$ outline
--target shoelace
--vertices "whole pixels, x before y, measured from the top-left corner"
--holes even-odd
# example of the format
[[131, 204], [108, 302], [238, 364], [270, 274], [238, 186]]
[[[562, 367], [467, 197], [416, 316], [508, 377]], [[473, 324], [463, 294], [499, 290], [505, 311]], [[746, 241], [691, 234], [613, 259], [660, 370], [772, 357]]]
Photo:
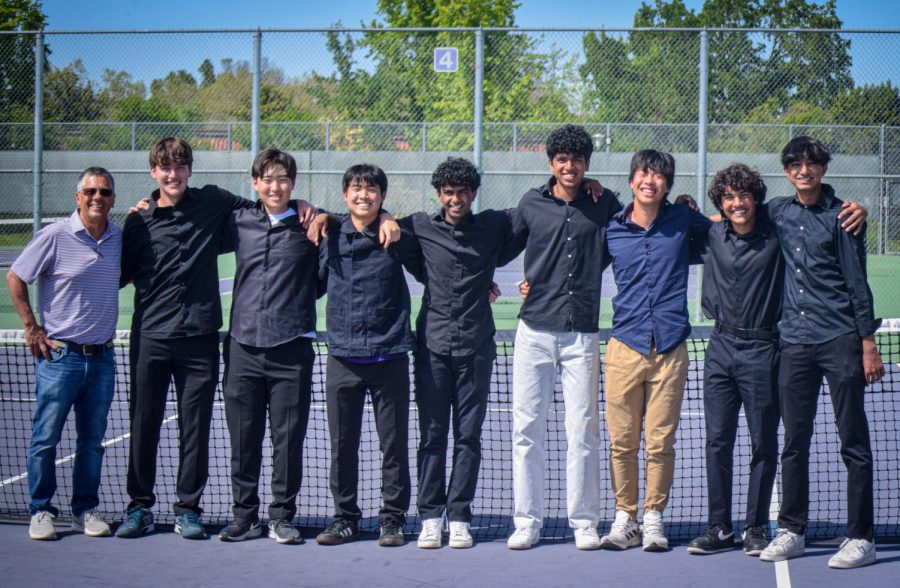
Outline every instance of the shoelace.
[[854, 555], [864, 555], [866, 551], [864, 543], [862, 539], [848, 539], [839, 551], [844, 552], [855, 552]]
[[466, 533], [466, 528], [462, 526], [458, 526], [451, 525], [450, 532], [453, 538], [461, 538], [465, 537]]
[[40, 512], [38, 515], [37, 521], [40, 523], [48, 522], [53, 520], [51, 514], [48, 512]]
[[789, 531], [785, 529], [780, 529], [775, 537], [772, 542], [775, 546], [781, 547], [785, 547], [791, 543], [792, 539]]
[[187, 512], [182, 515], [182, 519], [183, 523], [192, 524], [199, 524], [199, 516], [195, 513], [191, 512]]

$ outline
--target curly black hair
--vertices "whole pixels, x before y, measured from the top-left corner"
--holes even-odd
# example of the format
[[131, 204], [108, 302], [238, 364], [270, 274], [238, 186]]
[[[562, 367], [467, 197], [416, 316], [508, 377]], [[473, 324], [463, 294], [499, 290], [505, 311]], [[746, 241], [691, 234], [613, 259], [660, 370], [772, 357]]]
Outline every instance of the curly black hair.
[[745, 164], [735, 163], [717, 172], [708, 190], [708, 196], [716, 208], [724, 214], [722, 203], [726, 187], [735, 192], [749, 192], [753, 197], [757, 205], [763, 204], [766, 196], [767, 188], [758, 171], [752, 169]]
[[546, 151], [549, 159], [552, 160], [557, 154], [567, 154], [584, 156], [585, 160], [589, 160], [594, 148], [593, 141], [589, 133], [582, 127], [568, 124], [551, 132], [546, 143]]
[[786, 144], [781, 153], [781, 162], [783, 167], [787, 168], [792, 164], [797, 162], [808, 161], [817, 164], [826, 165], [830, 162], [831, 158], [830, 152], [824, 144], [817, 140], [808, 136], [801, 136], [793, 139]]
[[455, 157], [448, 157], [446, 160], [437, 166], [432, 175], [431, 184], [436, 190], [440, 191], [443, 186], [466, 186], [474, 192], [480, 187], [481, 182], [481, 178], [476, 166], [466, 159]]

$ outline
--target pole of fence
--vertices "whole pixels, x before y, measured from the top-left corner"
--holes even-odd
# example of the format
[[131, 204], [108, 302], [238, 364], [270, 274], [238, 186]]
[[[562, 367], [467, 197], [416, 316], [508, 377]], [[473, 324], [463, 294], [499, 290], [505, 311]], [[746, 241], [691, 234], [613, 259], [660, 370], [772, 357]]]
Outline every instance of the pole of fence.
[[422, 125], [422, 153], [427, 152], [427, 136], [428, 122], [423, 122]]
[[[705, 190], [707, 170], [708, 98], [708, 31], [704, 29], [700, 33], [699, 76], [698, 134], [697, 161], [697, 186], [696, 200], [704, 212], [706, 208]], [[694, 315], [697, 321], [702, 319], [701, 293], [703, 278], [703, 272], [701, 268], [698, 272], [698, 280], [699, 286], [694, 300], [695, 304]]]
[[42, 227], [42, 184], [43, 162], [43, 91], [44, 47], [44, 37], [42, 32], [37, 32], [35, 39], [35, 82], [34, 89], [35, 93], [34, 120], [33, 171], [33, 232], [37, 233]]
[[260, 148], [260, 95], [261, 73], [261, 31], [258, 27], [253, 33], [252, 94], [251, 127], [251, 157], [255, 157]]
[[[474, 164], [479, 171], [483, 173], [483, 149], [482, 145], [483, 135], [483, 92], [484, 46], [483, 31], [480, 27], [475, 33], [475, 46], [474, 113], [473, 117], [474, 123], [474, 137], [473, 154]], [[478, 212], [480, 208], [479, 204], [484, 198], [484, 194], [482, 197], [473, 201], [472, 206], [473, 212]]]
[[137, 131], [137, 122], [132, 122], [131, 127], [131, 150], [132, 152], [136, 151]]
[[605, 143], [605, 149], [608, 155], [611, 151], [611, 145], [612, 141], [611, 134], [611, 123], [607, 122], [606, 124]]
[[[879, 204], [879, 225], [877, 238], [878, 240], [876, 247], [878, 254], [885, 255], [887, 247], [887, 238], [886, 225], [887, 217], [886, 213], [887, 203], [887, 181], [882, 177], [880, 180], [880, 190], [881, 196]], [[879, 144], [880, 174], [884, 177], [885, 171], [885, 124], [880, 125]]]
[[512, 122], [512, 151], [517, 153], [518, 149], [518, 126], [517, 122]]

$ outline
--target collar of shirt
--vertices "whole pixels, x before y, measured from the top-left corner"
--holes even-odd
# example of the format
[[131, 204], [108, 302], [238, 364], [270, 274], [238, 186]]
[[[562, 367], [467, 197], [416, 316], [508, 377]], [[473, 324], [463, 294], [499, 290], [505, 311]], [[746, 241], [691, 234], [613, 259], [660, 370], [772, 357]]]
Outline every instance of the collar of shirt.
[[[87, 230], [80, 217], [78, 210], [72, 213], [69, 219], [70, 228], [74, 234], [78, 234], [79, 232], [83, 232], [93, 240], [93, 238]], [[107, 226], [102, 236], [96, 240], [98, 243], [103, 241], [110, 237], [111, 233], [112, 222], [107, 218]]]
[[[150, 199], [149, 206], [147, 210], [152, 216], [159, 207], [158, 202], [160, 196], [160, 190], [157, 189], [152, 192]], [[181, 199], [173, 207], [177, 207], [187, 199], [193, 198], [192, 193], [192, 187], [186, 187], [185, 192]], [[170, 207], [161, 207], [165, 209]]]
[[463, 225], [470, 225], [475, 223], [475, 215], [470, 211], [456, 226], [446, 220], [443, 209], [441, 209], [435, 214], [431, 217], [434, 222], [438, 223], [442, 223], [452, 228]]
[[661, 203], [659, 212], [650, 226], [645, 229], [631, 220], [631, 215], [634, 208], [634, 202], [629, 202], [623, 210], [613, 216], [613, 219], [620, 224], [633, 228], [649, 231], [658, 225], [666, 217], [669, 207], [673, 205], [666, 198]]
[[797, 198], [796, 193], [793, 197], [791, 204], [802, 206], [809, 208], [817, 207], [824, 210], [829, 210], [835, 205], [835, 192], [832, 186], [828, 184], [822, 184], [822, 193], [818, 201], [812, 205], [805, 205]]
[[[555, 186], [557, 182], [555, 177], [551, 176], [546, 184], [541, 188], [541, 196], [563, 202], [565, 202], [565, 200], [556, 196], [553, 192], [553, 186]], [[582, 181], [582, 184], [576, 197], [572, 200], [567, 202], [573, 202], [580, 201], [584, 198], [591, 198], [585, 188], [584, 181]]]
[[767, 238], [774, 231], [774, 227], [767, 216], [758, 215], [752, 231], [745, 234], [740, 234], [734, 231], [732, 224], [727, 218], [723, 219], [724, 230], [722, 235], [724, 240], [727, 241], [731, 238], [748, 240], [758, 238]]
[[361, 233], [371, 238], [377, 239], [380, 222], [380, 212], [379, 216], [371, 223], [365, 227], [362, 231], [358, 231], [353, 223], [351, 216], [348, 214], [341, 224], [340, 230], [341, 234], [352, 235], [357, 233]]

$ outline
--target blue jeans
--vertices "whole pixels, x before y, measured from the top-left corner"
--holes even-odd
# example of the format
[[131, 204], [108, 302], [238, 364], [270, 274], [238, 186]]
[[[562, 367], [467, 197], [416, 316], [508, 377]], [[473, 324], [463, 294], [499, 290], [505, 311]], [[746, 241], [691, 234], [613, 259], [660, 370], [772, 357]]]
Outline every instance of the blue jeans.
[[63, 348], [59, 351], [51, 351], [51, 359], [38, 358], [36, 364], [36, 403], [31, 441], [28, 458], [28, 481], [31, 500], [29, 510], [31, 514], [41, 511], [49, 511], [55, 516], [59, 511], [50, 504], [57, 488], [55, 468], [56, 450], [69, 412], [74, 405], [76, 418], [76, 450], [73, 469], [72, 514], [76, 516], [93, 509], [99, 504], [98, 493], [104, 449], [102, 443], [107, 427], [107, 417], [114, 393], [115, 364], [113, 348], [107, 349], [99, 354], [87, 356]]

